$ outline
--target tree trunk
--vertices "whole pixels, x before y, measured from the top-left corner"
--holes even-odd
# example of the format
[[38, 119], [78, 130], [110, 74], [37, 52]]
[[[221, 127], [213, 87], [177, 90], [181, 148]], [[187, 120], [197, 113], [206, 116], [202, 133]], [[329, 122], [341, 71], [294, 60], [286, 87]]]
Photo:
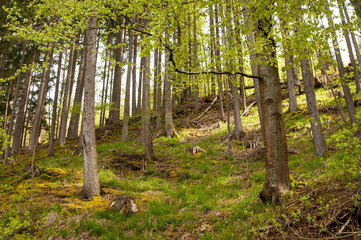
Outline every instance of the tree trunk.
[[135, 116], [137, 107], [136, 102], [136, 92], [137, 88], [136, 75], [137, 57], [137, 52], [138, 40], [137, 42], [138, 37], [135, 33], [134, 36], [134, 43], [133, 50], [134, 48], [133, 60], [132, 77], [132, 116]]
[[[197, 69], [198, 62], [197, 43], [197, 29], [196, 20], [196, 16], [194, 13], [193, 26], [193, 42], [194, 66], [193, 64], [194, 69]], [[194, 78], [195, 86], [194, 85], [195, 97], [195, 114], [198, 114], [200, 108], [199, 103], [199, 90], [197, 77], [195, 74]]]
[[139, 74], [139, 79], [138, 94], [137, 109], [137, 113], [140, 113], [142, 108], [142, 96], [143, 88], [142, 90], [144, 75], [144, 66], [145, 58], [143, 57], [141, 57], [140, 69]]
[[313, 82], [313, 77], [308, 60], [306, 59], [302, 59], [300, 60], [302, 71], [302, 75], [304, 87], [307, 103], [308, 112], [309, 114], [313, 140], [315, 156], [320, 157], [324, 155], [326, 150], [326, 144], [323, 133], [322, 126], [319, 115], [317, 107], [317, 103], [316, 98]]
[[[343, 29], [343, 34], [345, 38], [348, 51], [351, 64], [352, 64], [353, 70], [354, 79], [356, 86], [356, 91], [357, 93], [361, 91], [360, 78], [359, 72], [356, 63], [355, 58], [353, 53], [351, 40], [349, 34], [349, 32], [345, 29]], [[342, 24], [345, 28], [346, 27], [346, 23], [341, 4], [338, 1], [338, 6]]]
[[[345, 78], [345, 71], [343, 63], [341, 56], [338, 42], [337, 37], [335, 32], [332, 32], [332, 40], [338, 68], [340, 77], [341, 79], [341, 84], [343, 89], [345, 101], [346, 103], [349, 117], [352, 124], [357, 123], [358, 121], [356, 117], [356, 110], [353, 102], [351, 93], [349, 87]], [[328, 17], [327, 17], [329, 25], [333, 28], [334, 28], [334, 24], [332, 18]], [[330, 11], [328, 8], [326, 10]]]
[[156, 131], [158, 132], [161, 128], [161, 100], [162, 94], [161, 96], [162, 89], [161, 84], [162, 86], [161, 76], [161, 72], [162, 56], [162, 52], [157, 49], [158, 58], [156, 56], [154, 61], [158, 60], [157, 61], [156, 82], [157, 82], [157, 95], [156, 102], [157, 100], [156, 107], [157, 105], [156, 112]]
[[[211, 41], [211, 50], [210, 54], [211, 58], [211, 69], [214, 70], [215, 70], [214, 64], [215, 60], [215, 37], [214, 20], [213, 5], [211, 5], [209, 11], [210, 9], [209, 16], [210, 33]], [[216, 95], [216, 88], [215, 79], [213, 75], [211, 75], [212, 96], [213, 99]]]
[[[27, 105], [29, 97], [30, 88], [32, 80], [33, 69], [31, 68], [27, 71], [25, 79], [23, 84], [22, 91], [19, 98], [19, 106], [16, 118], [16, 123], [14, 133], [12, 149], [12, 153], [17, 152], [20, 150], [21, 142], [22, 138], [21, 138], [25, 123], [25, 118]], [[34, 65], [37, 54], [37, 50], [33, 50], [32, 56], [31, 59], [31, 65]]]
[[83, 138], [84, 156], [83, 193], [86, 199], [92, 199], [94, 195], [99, 194], [100, 190], [98, 174], [97, 163], [96, 141], [95, 134], [95, 85], [96, 63], [96, 55], [97, 23], [97, 16], [92, 16], [88, 22], [88, 29], [85, 33], [86, 55], [85, 61], [84, 82], [84, 95], [83, 118]]
[[[46, 95], [47, 94], [48, 82], [49, 78], [47, 78], [47, 73], [49, 70], [50, 65], [50, 61], [52, 58], [53, 52], [52, 54], [51, 52], [48, 66], [43, 69], [43, 71], [41, 79], [41, 83], [39, 91], [38, 99], [35, 111], [33, 125], [30, 137], [29, 142], [28, 150], [34, 150], [35, 146], [37, 143], [41, 129], [41, 122]], [[45, 56], [46, 62], [48, 62], [47, 57], [49, 56], [49, 52], [47, 52]]]
[[142, 114], [142, 118], [143, 140], [143, 144], [145, 148], [145, 161], [149, 161], [153, 160], [154, 156], [153, 150], [152, 133], [151, 127], [150, 98], [150, 55], [149, 55], [144, 58], [144, 68], [143, 89], [143, 94], [142, 107], [143, 105]]
[[126, 84], [125, 99], [124, 104], [123, 125], [122, 135], [121, 140], [124, 142], [128, 141], [128, 125], [130, 113], [130, 93], [131, 81], [132, 65], [131, 63], [133, 59], [133, 40], [134, 32], [131, 30], [129, 30], [129, 38], [128, 63], [127, 75]]
[[[12, 108], [9, 125], [6, 132], [8, 136], [7, 143], [5, 147], [4, 158], [5, 163], [7, 164], [9, 163], [8, 160], [10, 153], [10, 144], [12, 136], [13, 126], [15, 119], [15, 113], [16, 111], [18, 98], [20, 85], [22, 73], [20, 72], [17, 78], [15, 90], [13, 100]], [[25, 55], [26, 49], [26, 43], [23, 43], [22, 53], [20, 63], [20, 69], [22, 69], [24, 64]]]
[[[350, 31], [350, 33], [352, 41], [356, 54], [358, 63], [361, 64], [361, 58], [360, 49], [359, 49], [357, 41], [355, 35], [353, 31]], [[351, 23], [347, 9], [347, 8], [344, 1], [342, 1], [342, 4], [345, 15], [347, 22], [347, 23]]]
[[[221, 71], [221, 67], [220, 62], [221, 61], [220, 56], [220, 36], [218, 24], [219, 23], [218, 18], [218, 8], [216, 5], [215, 10], [215, 20], [216, 28], [215, 26], [216, 32], [216, 40], [215, 44], [216, 48], [215, 50], [216, 62], [216, 67], [217, 71]], [[222, 76], [218, 75], [217, 74], [217, 79], [219, 95], [219, 103], [220, 107], [221, 121], [225, 121], [224, 115], [223, 100], [224, 96], [223, 95], [223, 91]]]
[[68, 110], [71, 94], [70, 89], [71, 91], [72, 77], [73, 72], [75, 69], [75, 65], [73, 65], [74, 61], [75, 51], [75, 42], [76, 38], [74, 37], [70, 52], [70, 54], [68, 64], [68, 69], [66, 81], [64, 91], [64, 96], [61, 114], [60, 128], [59, 131], [59, 142], [60, 146], [61, 146], [65, 145], [66, 141], [66, 134], [68, 118]]
[[77, 86], [76, 87], [74, 100], [72, 112], [68, 130], [68, 135], [67, 133], [68, 138], [73, 139], [77, 137], [78, 137], [79, 129], [80, 116], [82, 107], [82, 103], [84, 84], [84, 75], [85, 57], [86, 57], [85, 53], [86, 49], [83, 49], [82, 52], [81, 61], [79, 69]]
[[60, 52], [58, 61], [57, 74], [56, 84], [54, 100], [52, 116], [51, 128], [50, 132], [49, 141], [48, 153], [48, 157], [54, 156], [55, 154], [54, 149], [54, 145], [55, 139], [54, 141], [55, 136], [55, 132], [56, 128], [55, 129], [57, 114], [58, 101], [59, 89], [61, 73], [61, 68], [62, 64], [63, 52]]
[[[121, 29], [119, 33], [117, 35], [117, 39], [116, 43], [118, 47], [116, 50], [116, 59], [117, 63], [115, 66], [114, 78], [113, 82], [112, 103], [111, 109], [109, 113], [109, 120], [108, 122], [110, 125], [116, 123], [120, 118], [120, 109], [121, 89], [122, 67], [123, 59], [124, 47], [123, 47], [125, 31], [124, 29]], [[119, 20], [120, 26], [123, 26], [125, 22], [125, 18], [123, 18]], [[120, 48], [119, 44], [121, 44]]]
[[260, 82], [260, 91], [263, 126], [263, 135], [265, 147], [265, 155], [266, 177], [262, 192], [260, 194], [261, 199], [272, 203], [276, 203], [282, 201], [284, 194], [289, 191], [290, 182], [289, 178], [288, 155], [282, 107], [282, 102], [280, 81], [278, 69], [274, 64], [269, 64], [276, 59], [276, 46], [275, 42], [270, 35], [272, 34], [272, 27], [270, 24], [271, 20], [271, 16], [267, 16], [267, 11], [264, 17], [258, 21], [258, 38], [261, 39], [264, 44], [262, 51], [259, 54], [262, 64], [260, 64], [258, 69], [259, 75], [262, 79]]
[[[171, 64], [169, 60], [169, 55], [170, 53], [168, 49], [166, 49], [166, 60], [167, 58], [166, 65], [166, 74], [164, 78], [164, 101], [165, 121], [165, 125], [164, 130], [165, 128], [165, 134], [167, 138], [172, 138], [174, 134], [173, 120], [172, 113], [172, 104], [171, 100], [172, 96], [171, 87], [171, 82], [170, 80], [171, 74], [170, 70]], [[169, 39], [168, 29], [166, 29], [166, 37], [168, 37]]]
[[[106, 59], [105, 61], [103, 73], [103, 83], [102, 88], [101, 101], [100, 118], [99, 123], [99, 127], [101, 127], [103, 126], [103, 122], [102, 120], [104, 117], [106, 109], [105, 106], [104, 101], [105, 103], [105, 93], [107, 78], [108, 61]], [[109, 58], [108, 57], [108, 51], [109, 50], [105, 49], [105, 59]], [[70, 130], [70, 127], [69, 128]]]

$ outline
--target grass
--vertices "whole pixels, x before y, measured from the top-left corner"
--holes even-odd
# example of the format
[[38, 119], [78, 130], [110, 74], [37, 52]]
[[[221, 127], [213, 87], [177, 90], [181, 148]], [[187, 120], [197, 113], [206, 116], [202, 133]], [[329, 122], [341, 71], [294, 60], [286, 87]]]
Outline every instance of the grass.
[[[219, 128], [212, 130], [211, 134], [197, 133], [198, 129], [190, 129], [179, 131], [179, 138], [170, 139], [163, 137], [154, 139], [155, 162], [147, 163], [145, 170], [123, 170], [128, 162], [138, 162], [142, 166], [143, 147], [136, 142], [106, 142], [97, 146], [99, 173], [99, 178], [102, 190], [100, 201], [106, 203], [111, 200], [113, 194], [125, 194], [134, 197], [141, 212], [134, 215], [126, 216], [96, 203], [83, 201], [80, 196], [82, 157], [73, 155], [73, 148], [59, 148], [55, 156], [50, 158], [46, 157], [46, 149], [41, 149], [37, 155], [36, 164], [45, 169], [66, 169], [65, 173], [59, 175], [51, 174], [37, 178], [35, 187], [36, 201], [48, 203], [35, 207], [38, 214], [36, 221], [38, 229], [35, 235], [39, 238], [55, 235], [61, 238], [114, 239], [179, 239], [187, 236], [196, 239], [244, 239], [261, 238], [257, 229], [274, 224], [281, 208], [260, 202], [259, 196], [266, 174], [263, 161], [243, 154], [249, 150], [243, 145], [233, 143], [233, 158], [226, 160], [225, 145], [226, 124], [221, 123]], [[336, 121], [340, 117], [336, 114], [327, 112], [322, 115], [322, 120], [327, 127], [325, 131], [329, 146], [337, 148], [322, 158], [314, 158], [304, 94], [298, 97], [300, 110], [295, 113], [284, 112], [288, 146], [301, 152], [289, 155], [289, 166], [293, 177], [298, 181], [312, 182], [323, 177], [332, 177], [351, 181], [360, 177], [361, 173], [357, 158], [360, 151], [356, 145], [350, 153], [349, 145], [356, 139], [351, 139], [352, 131], [340, 131]], [[28, 227], [23, 228], [19, 225], [28, 226], [29, 217], [25, 217], [24, 213], [29, 210], [22, 210], [15, 207], [28, 202], [29, 181], [25, 177], [23, 166], [30, 161], [28, 156], [23, 155], [14, 169], [2, 169], [0, 177], [0, 205], [5, 213], [0, 218], [0, 230], [4, 231], [8, 229], [5, 237], [24, 236], [29, 233]], [[246, 132], [259, 132], [257, 107], [253, 107], [247, 116], [243, 116], [242, 123]], [[334, 105], [333, 98], [328, 97], [329, 90], [318, 90], [317, 94], [321, 107]], [[59, 231], [44, 227], [44, 223], [50, 211], [58, 214], [59, 218], [54, 224]], [[196, 145], [206, 151], [193, 156], [188, 149]], [[45, 197], [45, 192], [52, 195]]]

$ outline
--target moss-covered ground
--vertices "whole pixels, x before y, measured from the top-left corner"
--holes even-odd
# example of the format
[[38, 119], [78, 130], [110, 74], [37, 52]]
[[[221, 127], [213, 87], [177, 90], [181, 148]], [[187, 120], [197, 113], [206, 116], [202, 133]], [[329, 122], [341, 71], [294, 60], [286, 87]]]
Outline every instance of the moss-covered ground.
[[[38, 146], [35, 154], [36, 176], [32, 182], [31, 171], [25, 171], [31, 162], [32, 152], [25, 152], [13, 156], [13, 166], [2, 166], [0, 172], [0, 239], [280, 239], [291, 239], [311, 237], [326, 238], [346, 237], [358, 239], [360, 230], [358, 223], [361, 199], [359, 191], [361, 182], [360, 153], [360, 138], [355, 132], [359, 129], [343, 123], [329, 89], [318, 89], [317, 96], [322, 122], [328, 146], [327, 154], [321, 158], [314, 158], [313, 147], [305, 97], [300, 94], [298, 101], [300, 110], [295, 113], [287, 113], [287, 98], [283, 103], [289, 153], [289, 161], [291, 180], [291, 190], [284, 204], [276, 206], [261, 202], [258, 196], [265, 179], [265, 169], [263, 161], [263, 148], [256, 105], [241, 119], [246, 135], [243, 141], [232, 141], [232, 157], [227, 159], [226, 124], [219, 121], [218, 102], [200, 121], [191, 123], [189, 129], [182, 128], [182, 121], [193, 111], [191, 102], [174, 111], [177, 137], [170, 139], [159, 137], [154, 139], [155, 161], [143, 162], [143, 147], [138, 143], [140, 127], [139, 119], [131, 121], [131, 141], [126, 143], [119, 142], [120, 126], [109, 127], [111, 135], [104, 135], [104, 128], [97, 131], [98, 165], [101, 193], [90, 202], [82, 198], [82, 155], [76, 155], [77, 140], [69, 141], [65, 147], [56, 146], [54, 157], [47, 157], [47, 144]], [[130, 195], [135, 199], [139, 212], [131, 216], [124, 215], [109, 208], [112, 198], [116, 194]], [[205, 151], [194, 155], [188, 149], [197, 145]], [[207, 108], [210, 103], [204, 103], [201, 111]], [[255, 100], [250, 95], [248, 105]], [[345, 102], [340, 100], [346, 114]]]

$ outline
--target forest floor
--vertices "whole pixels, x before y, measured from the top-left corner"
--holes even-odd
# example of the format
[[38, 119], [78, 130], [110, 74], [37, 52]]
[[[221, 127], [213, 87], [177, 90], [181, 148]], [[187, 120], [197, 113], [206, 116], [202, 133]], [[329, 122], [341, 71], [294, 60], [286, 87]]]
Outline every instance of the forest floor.
[[[246, 137], [241, 141], [232, 141], [232, 158], [227, 158], [226, 124], [220, 121], [218, 101], [199, 121], [191, 121], [198, 116], [193, 113], [193, 104], [189, 102], [175, 109], [173, 113], [177, 136], [171, 139], [160, 137], [161, 133], [155, 133], [154, 144], [155, 161], [144, 163], [143, 159], [144, 149], [138, 142], [140, 133], [140, 118], [133, 118], [130, 122], [131, 141], [124, 143], [120, 141], [121, 125], [97, 129], [97, 144], [99, 176], [102, 193], [91, 201], [82, 199], [82, 155], [76, 155], [78, 139], [70, 141], [64, 147], [57, 146], [55, 157], [47, 158], [47, 144], [38, 145], [35, 156], [36, 172], [32, 183], [30, 167], [33, 152], [23, 152], [12, 157], [13, 166], [0, 166], [0, 239], [215, 239], [361, 239], [361, 231], [359, 223], [361, 215], [361, 161], [360, 132], [356, 126], [352, 127], [343, 123], [329, 89], [321, 89], [317, 90], [318, 105], [328, 147], [326, 155], [321, 158], [314, 158], [312, 141], [305, 96], [298, 95], [299, 111], [289, 114], [287, 99], [283, 101], [289, 156], [291, 187], [284, 204], [273, 206], [262, 202], [258, 197], [265, 179], [265, 168], [263, 160], [263, 148], [256, 104], [241, 118]], [[133, 196], [140, 212], [133, 215], [126, 215], [109, 208], [113, 196], [119, 194]], [[212, 99], [203, 99], [201, 113], [211, 104]], [[196, 146], [205, 151], [194, 154], [189, 150]], [[254, 96], [248, 96], [247, 105], [254, 103]], [[344, 99], [340, 100], [346, 114]]]

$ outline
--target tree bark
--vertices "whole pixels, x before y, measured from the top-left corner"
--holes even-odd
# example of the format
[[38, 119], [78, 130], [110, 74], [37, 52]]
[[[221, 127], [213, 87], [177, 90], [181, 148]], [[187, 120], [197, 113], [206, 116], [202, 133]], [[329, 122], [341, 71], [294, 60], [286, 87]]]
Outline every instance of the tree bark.
[[130, 114], [130, 93], [131, 81], [132, 65], [131, 63], [133, 59], [133, 50], [134, 32], [131, 30], [129, 30], [129, 38], [128, 63], [127, 75], [126, 84], [125, 99], [124, 104], [123, 125], [122, 135], [121, 139], [123, 143], [124, 142], [128, 141], [128, 125]]
[[157, 48], [156, 47], [154, 54], [154, 58], [155, 76], [155, 83], [157, 88], [156, 95], [156, 104], [155, 102], [156, 108], [156, 132], [158, 132], [160, 130], [161, 126], [161, 90], [162, 92], [161, 83], [161, 56], [162, 58], [161, 51]]
[[94, 195], [99, 194], [100, 190], [98, 174], [97, 163], [96, 141], [95, 134], [95, 85], [96, 63], [96, 52], [97, 29], [97, 16], [92, 16], [88, 22], [88, 28], [85, 34], [86, 53], [84, 77], [84, 95], [83, 118], [83, 136], [84, 158], [83, 191], [85, 198], [92, 199]]
[[271, 16], [267, 16], [268, 12], [266, 11], [265, 16], [258, 21], [257, 30], [258, 38], [261, 39], [264, 44], [261, 53], [258, 53], [262, 63], [263, 64], [259, 64], [259, 76], [263, 78], [260, 82], [260, 92], [263, 124], [263, 135], [265, 147], [265, 151], [266, 179], [261, 193], [260, 194], [261, 199], [273, 203], [281, 202], [285, 193], [289, 190], [290, 182], [289, 178], [288, 155], [282, 107], [281, 89], [278, 68], [269, 62], [276, 60], [276, 46], [275, 42], [270, 35], [272, 30], [271, 20]]
[[[213, 5], [211, 5], [209, 11], [210, 9], [209, 16], [210, 33], [211, 41], [211, 50], [210, 54], [211, 58], [211, 69], [214, 70], [215, 70], [214, 64], [215, 60], [215, 35], [214, 22], [214, 18]], [[216, 88], [215, 79], [213, 75], [211, 75], [212, 97], [213, 99], [216, 95]]]
[[[197, 62], [198, 58], [197, 47], [197, 29], [196, 20], [196, 16], [194, 13], [193, 20], [193, 47], [194, 61], [193, 65], [194, 69], [196, 69], [198, 64]], [[199, 90], [197, 76], [194, 76], [195, 86], [194, 84], [195, 98], [195, 114], [198, 114], [200, 108], [199, 103]]]
[[75, 51], [75, 42], [76, 38], [74, 36], [73, 41], [73, 42], [71, 46], [70, 54], [68, 64], [68, 69], [66, 81], [64, 91], [64, 97], [62, 105], [61, 116], [60, 126], [59, 133], [59, 142], [60, 146], [61, 146], [65, 145], [66, 141], [66, 134], [69, 110], [69, 105], [71, 94], [70, 89], [71, 91], [72, 80], [72, 76], [73, 72], [75, 69], [74, 61]]
[[143, 94], [142, 95], [143, 89], [143, 84], [144, 76], [145, 68], [144, 70], [145, 57], [141, 57], [140, 69], [139, 74], [139, 79], [138, 94], [137, 109], [137, 113], [140, 113], [143, 107], [141, 106], [143, 106], [142, 102], [142, 98]]
[[[352, 41], [356, 54], [358, 63], [361, 64], [361, 57], [360, 50], [358, 46], [358, 45], [354, 32], [350, 31], [350, 33]], [[351, 23], [347, 9], [347, 8], [344, 1], [342, 1], [342, 4], [345, 15], [347, 22], [347, 23]]]
[[[124, 49], [123, 45], [124, 41], [124, 37], [125, 31], [123, 27], [117, 35], [117, 39], [116, 60], [117, 64], [115, 66], [114, 78], [113, 82], [112, 103], [111, 109], [109, 113], [109, 120], [108, 122], [110, 125], [116, 123], [120, 118], [120, 110], [121, 88], [122, 68]], [[120, 26], [123, 26], [125, 22], [125, 18], [123, 18], [119, 20]], [[121, 44], [121, 46], [118, 45]]]

